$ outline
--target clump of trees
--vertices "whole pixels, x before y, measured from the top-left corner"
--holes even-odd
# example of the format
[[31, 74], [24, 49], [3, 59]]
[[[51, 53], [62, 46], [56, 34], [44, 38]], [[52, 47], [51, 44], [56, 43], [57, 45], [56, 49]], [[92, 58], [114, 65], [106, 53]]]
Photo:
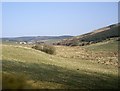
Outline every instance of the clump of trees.
[[37, 50], [39, 50], [46, 53], [51, 54], [56, 54], [56, 50], [54, 46], [53, 45], [41, 44], [36, 44], [36, 45], [31, 48], [33, 48]]

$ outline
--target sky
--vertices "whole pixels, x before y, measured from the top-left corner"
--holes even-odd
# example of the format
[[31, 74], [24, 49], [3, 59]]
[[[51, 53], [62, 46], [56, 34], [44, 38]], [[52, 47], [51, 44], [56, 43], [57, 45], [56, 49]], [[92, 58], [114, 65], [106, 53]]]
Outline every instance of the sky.
[[93, 31], [93, 30], [101, 28], [118, 22], [118, 3], [116, 2], [3, 2], [2, 5], [2, 37], [11, 37], [30, 36], [53, 36], [70, 35], [74, 36], [79, 35]]

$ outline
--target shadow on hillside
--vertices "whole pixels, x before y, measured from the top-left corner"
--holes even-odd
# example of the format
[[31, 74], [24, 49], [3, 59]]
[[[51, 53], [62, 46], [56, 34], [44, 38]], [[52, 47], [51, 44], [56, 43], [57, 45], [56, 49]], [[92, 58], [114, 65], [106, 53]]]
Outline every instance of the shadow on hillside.
[[53, 65], [43, 64], [30, 63], [14, 62], [5, 60], [4, 59], [2, 63], [3, 67], [2, 69], [3, 71], [12, 72], [17, 72], [18, 74], [20, 73], [24, 73], [30, 76], [30, 78], [32, 78], [35, 82], [39, 81], [43, 81], [52, 82], [63, 84], [67, 86], [69, 87], [67, 88], [73, 89], [77, 88], [84, 89], [82, 88], [89, 89], [109, 89], [116, 88], [114, 89], [118, 88], [118, 80], [117, 76], [103, 74], [91, 72], [89, 72], [77, 69], [73, 71], [74, 70], [69, 70], [64, 68]]

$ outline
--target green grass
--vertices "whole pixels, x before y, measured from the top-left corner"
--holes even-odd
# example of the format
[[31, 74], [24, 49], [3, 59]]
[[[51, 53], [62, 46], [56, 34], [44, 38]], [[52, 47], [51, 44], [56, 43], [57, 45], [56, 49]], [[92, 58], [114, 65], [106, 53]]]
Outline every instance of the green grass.
[[[84, 89], [93, 89], [118, 88], [118, 68], [114, 65], [107, 64], [109, 65], [99, 63], [97, 62], [97, 58], [94, 58], [94, 55], [97, 56], [100, 56], [99, 53], [100, 55], [99, 51], [95, 52], [99, 54], [94, 54], [93, 55], [93, 56], [90, 60], [91, 53], [95, 53], [93, 51], [87, 49], [87, 46], [86, 48], [76, 47], [72, 47], [56, 46], [56, 55], [50, 55], [31, 48], [29, 47], [18, 45], [11, 45], [3, 44], [2, 46], [3, 50], [2, 55], [3, 72], [19, 74], [21, 73], [27, 76], [28, 76], [29, 79], [26, 81], [34, 87], [32, 88], [41, 88], [46, 89], [44, 88], [53, 89], [59, 89], [57, 88], [64, 89], [68, 88], [73, 89], [77, 88]], [[104, 59], [108, 60], [108, 57], [111, 57], [112, 54], [113, 53], [108, 54], [109, 52], [107, 53], [101, 53], [101, 55]], [[113, 58], [112, 61], [117, 60], [117, 57], [115, 56], [112, 57]], [[103, 56], [105, 55], [107, 55], [107, 56]], [[84, 56], [86, 57], [81, 57]]]
[[90, 50], [97, 51], [106, 51], [110, 52], [113, 51], [111, 52], [115, 51], [113, 52], [118, 51], [118, 41], [110, 40], [111, 41], [106, 41], [95, 44], [89, 45], [84, 47], [87, 48]]

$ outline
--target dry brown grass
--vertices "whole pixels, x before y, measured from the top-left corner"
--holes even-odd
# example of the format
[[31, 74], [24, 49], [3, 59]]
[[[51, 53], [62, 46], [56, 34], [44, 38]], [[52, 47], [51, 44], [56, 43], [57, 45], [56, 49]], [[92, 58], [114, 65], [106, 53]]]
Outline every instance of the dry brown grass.
[[57, 47], [56, 50], [57, 48], [56, 52], [57, 56], [65, 58], [77, 59], [86, 60], [94, 61], [100, 63], [108, 65], [111, 65], [118, 66], [118, 52], [117, 51], [115, 52], [99, 51], [95, 51], [89, 50], [83, 47], [78, 46], [74, 47], [60, 46], [55, 46]]

